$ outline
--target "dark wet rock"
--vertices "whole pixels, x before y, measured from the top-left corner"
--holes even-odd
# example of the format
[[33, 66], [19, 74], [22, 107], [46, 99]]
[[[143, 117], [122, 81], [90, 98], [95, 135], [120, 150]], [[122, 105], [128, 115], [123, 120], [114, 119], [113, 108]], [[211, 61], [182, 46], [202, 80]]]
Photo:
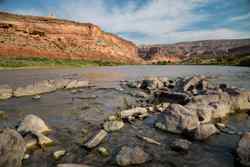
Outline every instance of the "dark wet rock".
[[143, 89], [150, 90], [159, 89], [165, 86], [166, 84], [167, 86], [168, 79], [162, 79], [164, 78], [160, 79], [159, 77], [148, 77], [143, 80], [140, 88]]
[[250, 166], [250, 157], [249, 159], [250, 155], [250, 133], [248, 132], [242, 135], [240, 140], [238, 144], [237, 151], [238, 156], [240, 160], [240, 163], [245, 166]]
[[182, 106], [178, 104], [171, 104], [167, 109], [165, 112], [161, 113], [157, 121], [156, 126], [156, 127], [166, 131], [179, 134], [184, 132], [188, 132], [193, 130], [196, 129], [199, 123], [198, 117], [196, 113], [194, 112], [192, 112], [183, 106]]
[[80, 88], [84, 87], [88, 87], [89, 86], [89, 82], [88, 81], [80, 80], [73, 80], [69, 82], [65, 88], [68, 89]]
[[13, 94], [13, 91], [11, 87], [7, 85], [0, 85], [0, 100], [3, 100], [11, 98]]
[[128, 87], [131, 88], [140, 88], [142, 83], [141, 81], [128, 81], [127, 84]]
[[100, 130], [92, 137], [87, 141], [88, 142], [84, 144], [84, 146], [90, 149], [95, 147], [97, 146], [104, 140], [108, 133], [104, 130], [100, 129], [102, 130]]
[[171, 143], [170, 148], [175, 151], [180, 152], [186, 152], [184, 153], [188, 152], [189, 149], [191, 144], [193, 144], [189, 141], [184, 139], [176, 139], [175, 141]]
[[219, 132], [217, 128], [216, 128], [214, 124], [202, 124], [200, 125], [199, 125], [195, 131], [194, 138], [197, 140], [204, 140], [213, 135]]
[[66, 154], [66, 151], [64, 150], [57, 150], [59, 151], [55, 151], [53, 154], [53, 158], [56, 160], [58, 160]]
[[177, 92], [161, 91], [160, 91], [155, 94], [155, 101], [157, 101], [161, 103], [165, 102], [170, 103], [182, 104], [183, 105], [187, 104], [191, 100], [191, 96], [185, 93]]
[[52, 92], [56, 90], [56, 88], [49, 80], [45, 80], [43, 81], [37, 82], [33, 84], [28, 85], [24, 87], [18, 87], [15, 91], [14, 89], [14, 93], [13, 93], [15, 97], [28, 96], [36, 95], [46, 93]]
[[91, 166], [80, 164], [58, 164], [57, 167], [91, 167]]
[[14, 130], [7, 129], [0, 132], [0, 166], [3, 167], [21, 167], [25, 152], [25, 144], [24, 140], [20, 134]]
[[148, 159], [149, 155], [146, 153], [145, 153], [143, 149], [137, 146], [132, 148], [130, 147], [125, 146], [121, 148], [121, 150], [116, 157], [116, 161], [119, 166], [126, 166], [133, 165], [137, 165], [145, 163]]
[[124, 123], [125, 122], [116, 120], [114, 121], [108, 121], [103, 124], [103, 128], [108, 132], [118, 131], [119, 130], [124, 127]]
[[21, 133], [25, 133], [34, 132], [43, 133], [51, 131], [46, 124], [42, 119], [35, 115], [30, 114], [29, 116], [28, 114], [20, 124], [17, 129], [17, 131]]

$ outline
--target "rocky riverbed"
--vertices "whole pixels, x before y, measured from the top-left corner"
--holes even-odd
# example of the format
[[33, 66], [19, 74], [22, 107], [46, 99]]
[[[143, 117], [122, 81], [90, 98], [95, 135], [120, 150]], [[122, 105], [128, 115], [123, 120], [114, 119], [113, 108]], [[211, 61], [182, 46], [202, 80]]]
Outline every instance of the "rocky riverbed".
[[[114, 166], [155, 166], [159, 167], [186, 166], [228, 166], [249, 165], [249, 146], [250, 141], [249, 136], [250, 126], [248, 114], [250, 107], [250, 92], [239, 88], [232, 87], [227, 84], [217, 84], [212, 81], [210, 76], [197, 76], [173, 78], [161, 77], [148, 77], [134, 81], [121, 81], [119, 86], [112, 88], [103, 88], [85, 80], [65, 79], [44, 80], [14, 88], [10, 86], [0, 86], [4, 90], [0, 94], [5, 99], [0, 102], [0, 130], [0, 166], [15, 167], [21, 166], [28, 167], [51, 167], [56, 166], [61, 167]], [[17, 96], [15, 92], [20, 92], [23, 97]]]

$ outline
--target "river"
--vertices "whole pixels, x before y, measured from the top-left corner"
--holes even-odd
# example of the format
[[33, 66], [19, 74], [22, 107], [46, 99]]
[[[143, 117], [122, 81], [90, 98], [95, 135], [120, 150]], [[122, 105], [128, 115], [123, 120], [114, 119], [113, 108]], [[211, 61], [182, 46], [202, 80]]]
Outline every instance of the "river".
[[[229, 66], [205, 66], [171, 65], [167, 66], [145, 65], [138, 66], [93, 67], [92, 67], [84, 68], [44, 69], [4, 70], [0, 70], [0, 84], [8, 84], [15, 87], [28, 84], [40, 80], [62, 78], [79, 78], [88, 80], [97, 87], [83, 89], [75, 94], [70, 91], [58, 91], [43, 95], [41, 99], [36, 101], [30, 97], [14, 98], [0, 102], [0, 110], [6, 111], [7, 115], [5, 119], [0, 121], [0, 128], [13, 128], [28, 114], [35, 114], [44, 119], [53, 130], [49, 137], [56, 141], [56, 145], [45, 150], [38, 150], [32, 153], [30, 158], [23, 163], [23, 167], [51, 167], [60, 162], [67, 163], [83, 163], [99, 167], [109, 167], [116, 166], [114, 162], [114, 158], [121, 145], [139, 145], [152, 155], [152, 160], [141, 166], [156, 167], [193, 167], [197, 166], [206, 167], [233, 167], [239, 165], [235, 163], [235, 149], [239, 140], [239, 136], [235, 135], [220, 134], [212, 137], [203, 143], [194, 140], [190, 151], [187, 155], [181, 155], [170, 151], [168, 146], [171, 141], [178, 136], [154, 130], [151, 124], [151, 120], [140, 121], [136, 121], [133, 126], [138, 128], [132, 128], [127, 124], [124, 129], [109, 136], [102, 145], [110, 149], [111, 156], [103, 159], [95, 150], [89, 151], [82, 147], [82, 141], [86, 139], [91, 132], [99, 128], [102, 121], [109, 115], [126, 108], [125, 103], [132, 105], [136, 105], [135, 98], [121, 92], [119, 88], [119, 84], [121, 80], [138, 80], [148, 76], [166, 76], [170, 78], [182, 77], [196, 75], [201, 75], [212, 76], [211, 81], [218, 83], [226, 83], [230, 85], [244, 89], [250, 90], [250, 68]], [[250, 131], [250, 122], [248, 114], [239, 114], [230, 117], [226, 122], [241, 131]], [[149, 145], [134, 137], [139, 132], [154, 138], [164, 144], [162, 146]], [[62, 158], [59, 162], [54, 161], [51, 155], [54, 151], [62, 148], [67, 150], [68, 154]], [[83, 135], [83, 131], [87, 133]]]

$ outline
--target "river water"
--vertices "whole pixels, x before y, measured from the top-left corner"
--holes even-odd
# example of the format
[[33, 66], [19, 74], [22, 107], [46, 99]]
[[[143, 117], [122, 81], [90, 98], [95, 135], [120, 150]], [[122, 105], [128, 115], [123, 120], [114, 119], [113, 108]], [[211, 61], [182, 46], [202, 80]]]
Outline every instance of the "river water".
[[[0, 121], [0, 128], [13, 128], [28, 114], [35, 114], [44, 119], [53, 131], [48, 136], [56, 141], [56, 145], [45, 150], [37, 150], [31, 154], [30, 158], [23, 163], [23, 167], [52, 167], [59, 163], [82, 163], [99, 167], [109, 167], [116, 166], [114, 159], [121, 146], [126, 145], [134, 146], [138, 145], [144, 148], [151, 156], [151, 161], [140, 166], [157, 167], [193, 167], [197, 166], [208, 167], [233, 167], [238, 165], [235, 160], [235, 149], [239, 140], [239, 136], [235, 135], [220, 134], [212, 137], [203, 143], [194, 140], [189, 154], [184, 155], [170, 151], [169, 144], [173, 139], [181, 137], [155, 130], [152, 126], [149, 119], [142, 121], [136, 121], [133, 126], [126, 124], [125, 128], [109, 136], [102, 145], [109, 149], [111, 156], [104, 158], [99, 155], [96, 149], [90, 151], [83, 148], [82, 144], [100, 125], [107, 116], [126, 108], [128, 104], [131, 105], [136, 105], [135, 98], [123, 93], [118, 88], [121, 80], [138, 80], [148, 76], [166, 76], [170, 78], [182, 77], [196, 75], [202, 75], [211, 76], [214, 83], [226, 83], [230, 85], [244, 89], [250, 90], [250, 68], [242, 67], [220, 66], [188, 66], [180, 65], [158, 66], [151, 65], [149, 66], [127, 66], [105, 67], [95, 67], [71, 69], [49, 69], [5, 70], [0, 70], [0, 84], [8, 84], [14, 87], [31, 83], [40, 80], [62, 78], [77, 78], [89, 80], [96, 87], [83, 89], [77, 93], [73, 93], [69, 91], [59, 91], [43, 95], [41, 99], [36, 101], [30, 97], [14, 98], [4, 101], [0, 101], [0, 110], [6, 111], [7, 117]], [[250, 131], [250, 122], [248, 114], [237, 114], [224, 121], [241, 131]], [[157, 146], [146, 143], [135, 137], [138, 132], [162, 142], [163, 146]], [[68, 154], [58, 161], [53, 160], [51, 154], [57, 149], [66, 149]]]

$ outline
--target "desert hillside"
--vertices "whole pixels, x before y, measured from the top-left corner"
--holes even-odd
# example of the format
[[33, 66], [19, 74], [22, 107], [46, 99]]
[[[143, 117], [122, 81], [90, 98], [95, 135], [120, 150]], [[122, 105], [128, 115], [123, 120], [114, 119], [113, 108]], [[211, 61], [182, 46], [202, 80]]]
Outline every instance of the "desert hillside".
[[102, 31], [98, 26], [88, 23], [80, 23], [48, 17], [23, 16], [0, 12], [0, 57], [14, 58], [41, 57], [57, 59], [71, 59], [111, 61], [121, 63], [137, 63], [143, 60], [138, 56], [136, 45], [115, 35]]
[[249, 56], [250, 54], [250, 39], [240, 39], [236, 40], [209, 40], [205, 41], [185, 42], [173, 44], [159, 45], [143, 45], [139, 47], [139, 55], [150, 62], [166, 61], [171, 62], [182, 62], [180, 61], [196, 58], [204, 59], [205, 58], [214, 58], [224, 56], [222, 57], [239, 56]]

